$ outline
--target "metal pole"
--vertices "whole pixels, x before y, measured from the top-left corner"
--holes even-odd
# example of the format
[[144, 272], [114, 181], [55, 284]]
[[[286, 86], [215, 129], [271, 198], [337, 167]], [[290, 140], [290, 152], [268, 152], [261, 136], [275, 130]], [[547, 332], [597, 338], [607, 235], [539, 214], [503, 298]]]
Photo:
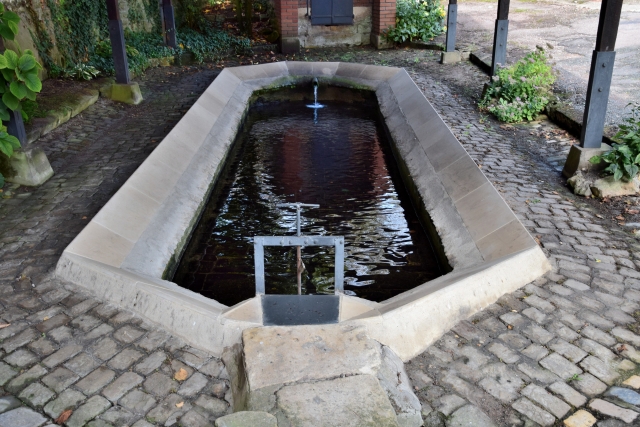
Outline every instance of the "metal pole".
[[602, 0], [595, 50], [593, 52], [584, 113], [580, 141], [580, 146], [584, 148], [600, 148], [601, 146], [611, 82], [615, 58], [615, 47], [623, 0]]
[[[301, 246], [297, 246], [296, 249], [297, 281], [298, 291], [298, 295], [301, 295], [301, 275], [304, 270], [304, 266], [302, 262], [301, 255]], [[297, 219], [296, 217], [297, 229], [297, 236], [300, 237], [301, 235], [301, 219], [300, 217], [301, 207], [298, 203], [296, 206], [296, 211]]]
[[503, 65], [506, 64], [507, 44], [508, 25], [509, 23], [508, 19], [509, 5], [510, 0], [499, 0], [498, 7], [497, 17], [495, 25], [493, 50], [492, 53], [492, 59], [491, 76], [496, 74], [499, 64]]
[[123, 84], [129, 84], [130, 80], [128, 62], [126, 54], [126, 47], [124, 38], [122, 22], [120, 19], [120, 15], [118, 5], [118, 0], [106, 0], [109, 23], [109, 31], [112, 49], [116, 79], [116, 83]]
[[455, 51], [456, 37], [457, 11], [457, 0], [450, 0], [448, 7], [447, 21], [446, 44], [445, 52], [451, 52]]
[[170, 47], [177, 48], [177, 44], [175, 22], [175, 18], [174, 9], [172, 5], [171, 0], [163, 0], [163, 4], [162, 8], [163, 14], [163, 25], [165, 44]]

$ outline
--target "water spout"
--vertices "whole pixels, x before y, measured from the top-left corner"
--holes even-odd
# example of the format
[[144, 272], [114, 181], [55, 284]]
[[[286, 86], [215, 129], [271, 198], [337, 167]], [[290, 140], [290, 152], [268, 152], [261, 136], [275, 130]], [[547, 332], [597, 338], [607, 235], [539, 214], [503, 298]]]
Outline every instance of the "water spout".
[[[317, 77], [314, 77], [312, 81], [313, 88], [314, 92], [314, 104], [308, 105], [306, 106], [315, 110], [325, 107], [324, 106], [324, 105], [318, 103], [317, 96], [318, 98], [318, 91], [319, 83]], [[314, 114], [314, 122], [317, 122], [317, 111], [315, 111]]]

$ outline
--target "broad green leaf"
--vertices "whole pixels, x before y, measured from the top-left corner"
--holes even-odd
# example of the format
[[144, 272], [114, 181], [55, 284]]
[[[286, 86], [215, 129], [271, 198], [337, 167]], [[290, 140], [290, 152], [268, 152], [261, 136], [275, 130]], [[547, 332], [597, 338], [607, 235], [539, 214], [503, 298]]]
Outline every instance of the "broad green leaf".
[[4, 69], [0, 69], [0, 73], [1, 73], [6, 82], [5, 83], [9, 82], [13, 80], [15, 76], [15, 74], [12, 69], [6, 68]]
[[620, 169], [616, 169], [616, 171], [614, 173], [614, 180], [618, 181], [622, 178], [623, 174], [622, 170]]
[[18, 55], [12, 50], [7, 49], [4, 54], [7, 64], [6, 68], [12, 69], [12, 70], [16, 68], [18, 63]]
[[35, 58], [31, 55], [27, 54], [24, 54], [19, 58], [18, 63], [18, 67], [21, 71], [25, 72], [34, 69], [36, 66], [36, 62]]
[[3, 4], [1, 2], [0, 4], [0, 14], [3, 14], [5, 9]]
[[13, 32], [8, 26], [4, 25], [0, 25], [0, 36], [8, 40], [13, 40], [15, 36]]
[[13, 148], [10, 142], [6, 141], [5, 138], [0, 138], [0, 152], [4, 153], [7, 157], [11, 157], [13, 153]]
[[14, 136], [9, 134], [9, 135], [4, 138], [4, 139], [10, 143], [14, 151], [15, 150], [20, 149], [21, 145], [18, 139]]
[[5, 105], [1, 102], [0, 103], [0, 121], [9, 121], [10, 119], [10, 115], [9, 111]]
[[26, 94], [27, 99], [32, 100], [30, 101], [35, 101], [36, 99], [36, 93], [32, 91], [27, 87], [26, 89], [27, 95]]
[[4, 187], [5, 181], [4, 176], [0, 173], [0, 189]]
[[0, 55], [0, 69], [5, 69], [7, 66], [7, 61], [4, 55]]
[[19, 105], [19, 100], [10, 92], [5, 92], [2, 97], [2, 101], [9, 109], [14, 110], [14, 111], [18, 109]]
[[10, 83], [10, 90], [13, 95], [20, 100], [21, 100], [26, 97], [27, 94], [26, 89], [27, 89], [23, 82], [21, 83], [14, 81]]
[[3, 19], [9, 22], [19, 23], [20, 19], [18, 15], [15, 13], [10, 11], [6, 11], [3, 16]]
[[25, 83], [28, 89], [32, 91], [37, 93], [41, 91], [42, 89], [42, 83], [40, 79], [38, 78], [37, 73], [27, 73], [26, 76]]
[[9, 28], [9, 30], [13, 33], [14, 39], [17, 34], [19, 30], [18, 23], [18, 22], [13, 21], [9, 21], [8, 20], [7, 25]]
[[598, 164], [600, 163], [602, 159], [601, 156], [594, 156], [589, 159], [590, 164], [591, 163], [594, 164]]
[[635, 163], [639, 163], [640, 165], [640, 154], [638, 154], [635, 159], [634, 162]]

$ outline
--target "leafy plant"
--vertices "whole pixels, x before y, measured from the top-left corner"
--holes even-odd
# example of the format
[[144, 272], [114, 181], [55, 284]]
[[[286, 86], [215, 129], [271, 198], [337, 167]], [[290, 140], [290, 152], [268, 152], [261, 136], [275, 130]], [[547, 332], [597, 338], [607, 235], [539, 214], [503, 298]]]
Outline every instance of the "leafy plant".
[[[38, 72], [41, 68], [30, 50], [20, 51], [18, 46], [18, 52], [7, 48], [4, 53], [0, 55], [0, 95], [2, 95], [0, 105], [0, 152], [8, 157], [12, 156], [14, 151], [20, 147], [20, 142], [15, 136], [10, 135], [2, 122], [10, 120], [10, 111], [20, 111], [20, 102], [25, 99], [35, 100], [37, 92], [41, 92], [42, 84], [38, 76]], [[5, 10], [4, 5], [0, 3], [0, 41], [3, 46], [5, 40], [14, 40], [18, 32], [19, 18], [15, 13]], [[4, 186], [4, 177], [0, 173], [0, 189]]]
[[533, 120], [538, 113], [542, 111], [549, 101], [549, 95], [551, 87], [555, 80], [555, 75], [552, 68], [548, 63], [546, 54], [543, 49], [539, 48], [509, 67], [502, 67], [497, 72], [479, 104], [480, 109], [488, 111], [495, 115], [500, 121], [511, 123], [525, 120]]
[[64, 70], [63, 77], [68, 78], [79, 80], [91, 80], [99, 76], [100, 72], [93, 66], [84, 63], [80, 63], [75, 65]]
[[609, 165], [603, 171], [614, 176], [615, 181], [623, 179], [628, 181], [634, 178], [640, 170], [640, 103], [631, 103], [631, 116], [624, 119], [624, 123], [619, 126], [619, 130], [613, 138], [621, 143], [612, 143], [612, 149], [600, 156], [593, 156], [590, 160], [591, 163], [598, 164], [603, 161]]
[[445, 11], [438, 1], [432, 0], [398, 0], [396, 4], [396, 23], [395, 27], [387, 29], [384, 34], [388, 40], [395, 42], [403, 42], [407, 40], [413, 41], [414, 40], [429, 41], [443, 32], [446, 28], [444, 24]]

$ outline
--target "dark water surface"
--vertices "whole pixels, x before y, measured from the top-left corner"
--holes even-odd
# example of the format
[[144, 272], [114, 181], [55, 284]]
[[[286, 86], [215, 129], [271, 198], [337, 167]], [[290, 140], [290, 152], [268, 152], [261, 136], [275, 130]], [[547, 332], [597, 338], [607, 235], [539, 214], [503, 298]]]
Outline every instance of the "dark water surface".
[[[278, 203], [298, 202], [320, 204], [320, 209], [305, 209], [302, 214], [302, 235], [345, 235], [345, 290], [349, 294], [375, 301], [382, 301], [442, 275], [435, 252], [412, 207], [397, 171], [383, 127], [379, 120], [377, 102], [360, 96], [357, 102], [320, 101], [326, 107], [315, 110], [308, 108], [309, 101], [278, 102], [259, 100], [251, 109], [243, 130], [236, 142], [237, 150], [229, 162], [227, 177], [218, 184], [173, 279], [177, 284], [227, 305], [232, 305], [255, 296], [255, 286], [252, 236], [260, 235], [295, 235], [295, 211], [276, 207]], [[295, 248], [265, 247], [266, 293], [271, 294], [297, 294]], [[303, 273], [303, 294], [333, 294], [333, 247], [308, 247], [301, 251], [307, 270]]]

